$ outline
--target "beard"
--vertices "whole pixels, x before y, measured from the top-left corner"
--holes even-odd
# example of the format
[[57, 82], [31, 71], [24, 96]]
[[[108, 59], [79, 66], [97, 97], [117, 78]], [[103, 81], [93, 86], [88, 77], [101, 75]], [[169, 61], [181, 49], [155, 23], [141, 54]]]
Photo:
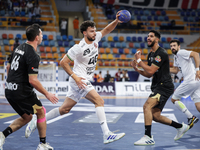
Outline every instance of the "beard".
[[153, 47], [155, 43], [155, 41], [154, 41], [149, 45], [147, 44], [148, 47]]
[[90, 37], [87, 36], [87, 39], [90, 41], [94, 41], [95, 39], [94, 37], [94, 39]]
[[[176, 55], [178, 51], [174, 49], [172, 49], [172, 53]], [[173, 51], [174, 50], [176, 51]]]

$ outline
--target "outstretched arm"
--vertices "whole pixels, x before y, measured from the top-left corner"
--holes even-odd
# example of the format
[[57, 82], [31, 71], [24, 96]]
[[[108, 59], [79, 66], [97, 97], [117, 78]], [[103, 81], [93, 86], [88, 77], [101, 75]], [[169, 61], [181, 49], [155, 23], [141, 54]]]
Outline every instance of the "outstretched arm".
[[196, 80], [200, 80], [200, 76], [199, 65], [199, 54], [196, 52], [193, 51], [190, 53], [190, 57], [193, 57], [195, 62], [195, 67], [196, 69], [195, 68], [196, 72]]

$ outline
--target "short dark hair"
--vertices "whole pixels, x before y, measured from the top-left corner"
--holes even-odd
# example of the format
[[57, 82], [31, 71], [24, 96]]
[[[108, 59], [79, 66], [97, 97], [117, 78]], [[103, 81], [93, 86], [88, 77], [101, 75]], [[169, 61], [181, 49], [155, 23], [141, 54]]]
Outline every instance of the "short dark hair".
[[81, 24], [80, 29], [80, 30], [83, 35], [83, 32], [87, 30], [88, 27], [95, 27], [96, 26], [95, 22], [88, 20], [86, 21], [85, 21]]
[[37, 36], [38, 36], [40, 32], [39, 28], [40, 29], [42, 28], [37, 24], [32, 24], [32, 25], [27, 27], [26, 32], [26, 36], [29, 42], [30, 41], [34, 41], [36, 37]]
[[158, 31], [154, 30], [150, 30], [149, 32], [153, 32], [154, 33], [156, 37], [160, 39], [161, 35]]
[[174, 39], [170, 41], [170, 44], [174, 42], [175, 42], [179, 45], [178, 46], [180, 45], [180, 41], [176, 39]]

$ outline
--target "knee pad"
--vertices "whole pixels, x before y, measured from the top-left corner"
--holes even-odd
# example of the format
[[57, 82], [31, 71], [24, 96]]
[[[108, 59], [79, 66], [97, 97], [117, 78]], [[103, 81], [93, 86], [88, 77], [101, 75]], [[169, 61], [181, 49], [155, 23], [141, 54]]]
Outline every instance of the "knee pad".
[[41, 123], [46, 121], [46, 110], [44, 106], [41, 107], [43, 108], [45, 115], [45, 117], [40, 119], [37, 119], [37, 123]]

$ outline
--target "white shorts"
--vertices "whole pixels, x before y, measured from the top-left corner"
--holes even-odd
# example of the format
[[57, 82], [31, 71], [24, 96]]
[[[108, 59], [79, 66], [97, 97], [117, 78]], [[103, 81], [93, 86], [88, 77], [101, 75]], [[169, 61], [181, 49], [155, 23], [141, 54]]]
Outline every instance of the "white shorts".
[[190, 81], [188, 82], [189, 81], [181, 83], [175, 91], [172, 97], [174, 99], [180, 99], [185, 96], [190, 96], [191, 98], [194, 102], [194, 103], [199, 102], [200, 102], [200, 81]]
[[82, 80], [83, 82], [87, 84], [87, 86], [85, 86], [85, 89], [79, 89], [78, 85], [76, 83], [73, 78], [70, 77], [69, 80], [69, 91], [67, 93], [66, 97], [68, 97], [77, 102], [79, 102], [79, 100], [83, 97], [85, 97], [88, 93], [89, 92], [94, 89], [94, 88], [90, 81], [86, 80]]

